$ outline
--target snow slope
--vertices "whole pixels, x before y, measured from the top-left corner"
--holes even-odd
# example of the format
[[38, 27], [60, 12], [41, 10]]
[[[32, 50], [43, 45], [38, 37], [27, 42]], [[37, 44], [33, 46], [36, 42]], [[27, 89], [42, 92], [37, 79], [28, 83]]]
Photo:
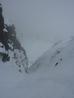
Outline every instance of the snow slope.
[[29, 73], [27, 74], [23, 73], [19, 73], [17, 69], [17, 65], [16, 67], [14, 63], [11, 64], [10, 62], [6, 64], [1, 63], [0, 66], [0, 98], [74, 98], [74, 39], [69, 40], [71, 41], [65, 42], [57, 43], [54, 45], [47, 51], [33, 64], [31, 66], [28, 70]]

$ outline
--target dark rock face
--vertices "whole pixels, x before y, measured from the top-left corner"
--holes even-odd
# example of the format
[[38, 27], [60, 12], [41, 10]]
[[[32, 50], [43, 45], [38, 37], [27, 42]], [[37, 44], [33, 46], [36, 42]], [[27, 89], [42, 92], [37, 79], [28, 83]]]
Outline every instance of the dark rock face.
[[[17, 38], [16, 36], [16, 32], [14, 24], [10, 25], [4, 24], [4, 18], [2, 14], [3, 9], [2, 11], [2, 6], [0, 3], [0, 43], [3, 45], [1, 46], [0, 47], [1, 48], [5, 48], [5, 51], [8, 51], [5, 53], [0, 51], [0, 55], [3, 56], [2, 61], [5, 62], [10, 60], [11, 58], [8, 52], [9, 51], [11, 51], [13, 53], [13, 57], [15, 60], [15, 61], [19, 68], [20, 68], [22, 68], [18, 66], [23, 66], [25, 68], [26, 67], [27, 69], [28, 64], [28, 60], [25, 49], [21, 46], [21, 44]], [[22, 69], [18, 69], [20, 70]]]

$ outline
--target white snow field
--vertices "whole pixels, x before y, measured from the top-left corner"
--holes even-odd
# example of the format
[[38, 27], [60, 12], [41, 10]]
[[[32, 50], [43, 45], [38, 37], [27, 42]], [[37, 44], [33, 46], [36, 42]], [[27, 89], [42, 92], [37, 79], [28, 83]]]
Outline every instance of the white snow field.
[[0, 62], [0, 98], [74, 98], [74, 39], [72, 39], [66, 42], [62, 42], [54, 44], [51, 48], [47, 51], [30, 66], [32, 67], [29, 67], [27, 75], [24, 71], [24, 70], [21, 72], [18, 71], [18, 67], [13, 63], [13, 61], [5, 63]]

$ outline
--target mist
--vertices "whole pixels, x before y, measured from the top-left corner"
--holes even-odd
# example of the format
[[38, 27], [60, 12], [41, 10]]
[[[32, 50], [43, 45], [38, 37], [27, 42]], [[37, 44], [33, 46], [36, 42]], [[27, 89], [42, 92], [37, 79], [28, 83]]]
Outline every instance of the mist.
[[[2, 3], [4, 11], [3, 13], [5, 18], [5, 23], [12, 24], [14, 24], [16, 28], [17, 34], [17, 35], [19, 39], [22, 43], [26, 49], [30, 57], [32, 55], [30, 51], [33, 51], [35, 56], [35, 52], [36, 53], [38, 49], [38, 53], [40, 47], [40, 54], [42, 49], [44, 48], [45, 50], [49, 47], [50, 43], [53, 43], [60, 40], [65, 40], [69, 38], [70, 36], [74, 35], [74, 1], [72, 0], [0, 0]], [[42, 42], [43, 43], [39, 45], [38, 48], [35, 46], [38, 45], [37, 42], [40, 43]]]

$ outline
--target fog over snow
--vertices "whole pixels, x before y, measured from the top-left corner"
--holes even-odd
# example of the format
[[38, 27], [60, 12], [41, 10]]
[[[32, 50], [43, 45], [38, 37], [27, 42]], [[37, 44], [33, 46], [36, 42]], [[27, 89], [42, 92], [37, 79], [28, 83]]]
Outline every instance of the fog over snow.
[[[36, 58], [34, 59], [38, 58], [33, 56], [35, 55], [38, 55], [38, 56], [48, 49], [50, 45], [50, 43], [53, 43], [63, 39], [65, 40], [68, 39], [69, 36], [74, 35], [74, 1], [72, 0], [0, 0], [1, 1], [3, 5], [5, 21], [6, 23], [15, 24], [16, 29], [17, 31], [17, 35], [20, 40], [24, 46], [26, 50], [28, 55], [31, 58]], [[36, 52], [33, 54], [32, 50]], [[42, 49], [42, 53], [41, 51]], [[39, 54], [38, 53], [39, 51]]]
[[[21, 42], [21, 43], [26, 50], [30, 63], [31, 66], [28, 67], [28, 62], [26, 67], [24, 67], [25, 64], [20, 63], [19, 65], [23, 64], [22, 65], [22, 67], [18, 66], [16, 64], [13, 60], [13, 56], [9, 62], [3, 63], [0, 58], [0, 98], [74, 98], [74, 0], [0, 0], [3, 6], [3, 13], [6, 25], [7, 24], [14, 24], [16, 28], [18, 38]], [[21, 57], [17, 56], [19, 58], [17, 62], [18, 64], [21, 59]], [[13, 52], [9, 51], [11, 57], [12, 53]], [[20, 72], [19, 67], [22, 69]], [[18, 52], [17, 49], [16, 52]]]

